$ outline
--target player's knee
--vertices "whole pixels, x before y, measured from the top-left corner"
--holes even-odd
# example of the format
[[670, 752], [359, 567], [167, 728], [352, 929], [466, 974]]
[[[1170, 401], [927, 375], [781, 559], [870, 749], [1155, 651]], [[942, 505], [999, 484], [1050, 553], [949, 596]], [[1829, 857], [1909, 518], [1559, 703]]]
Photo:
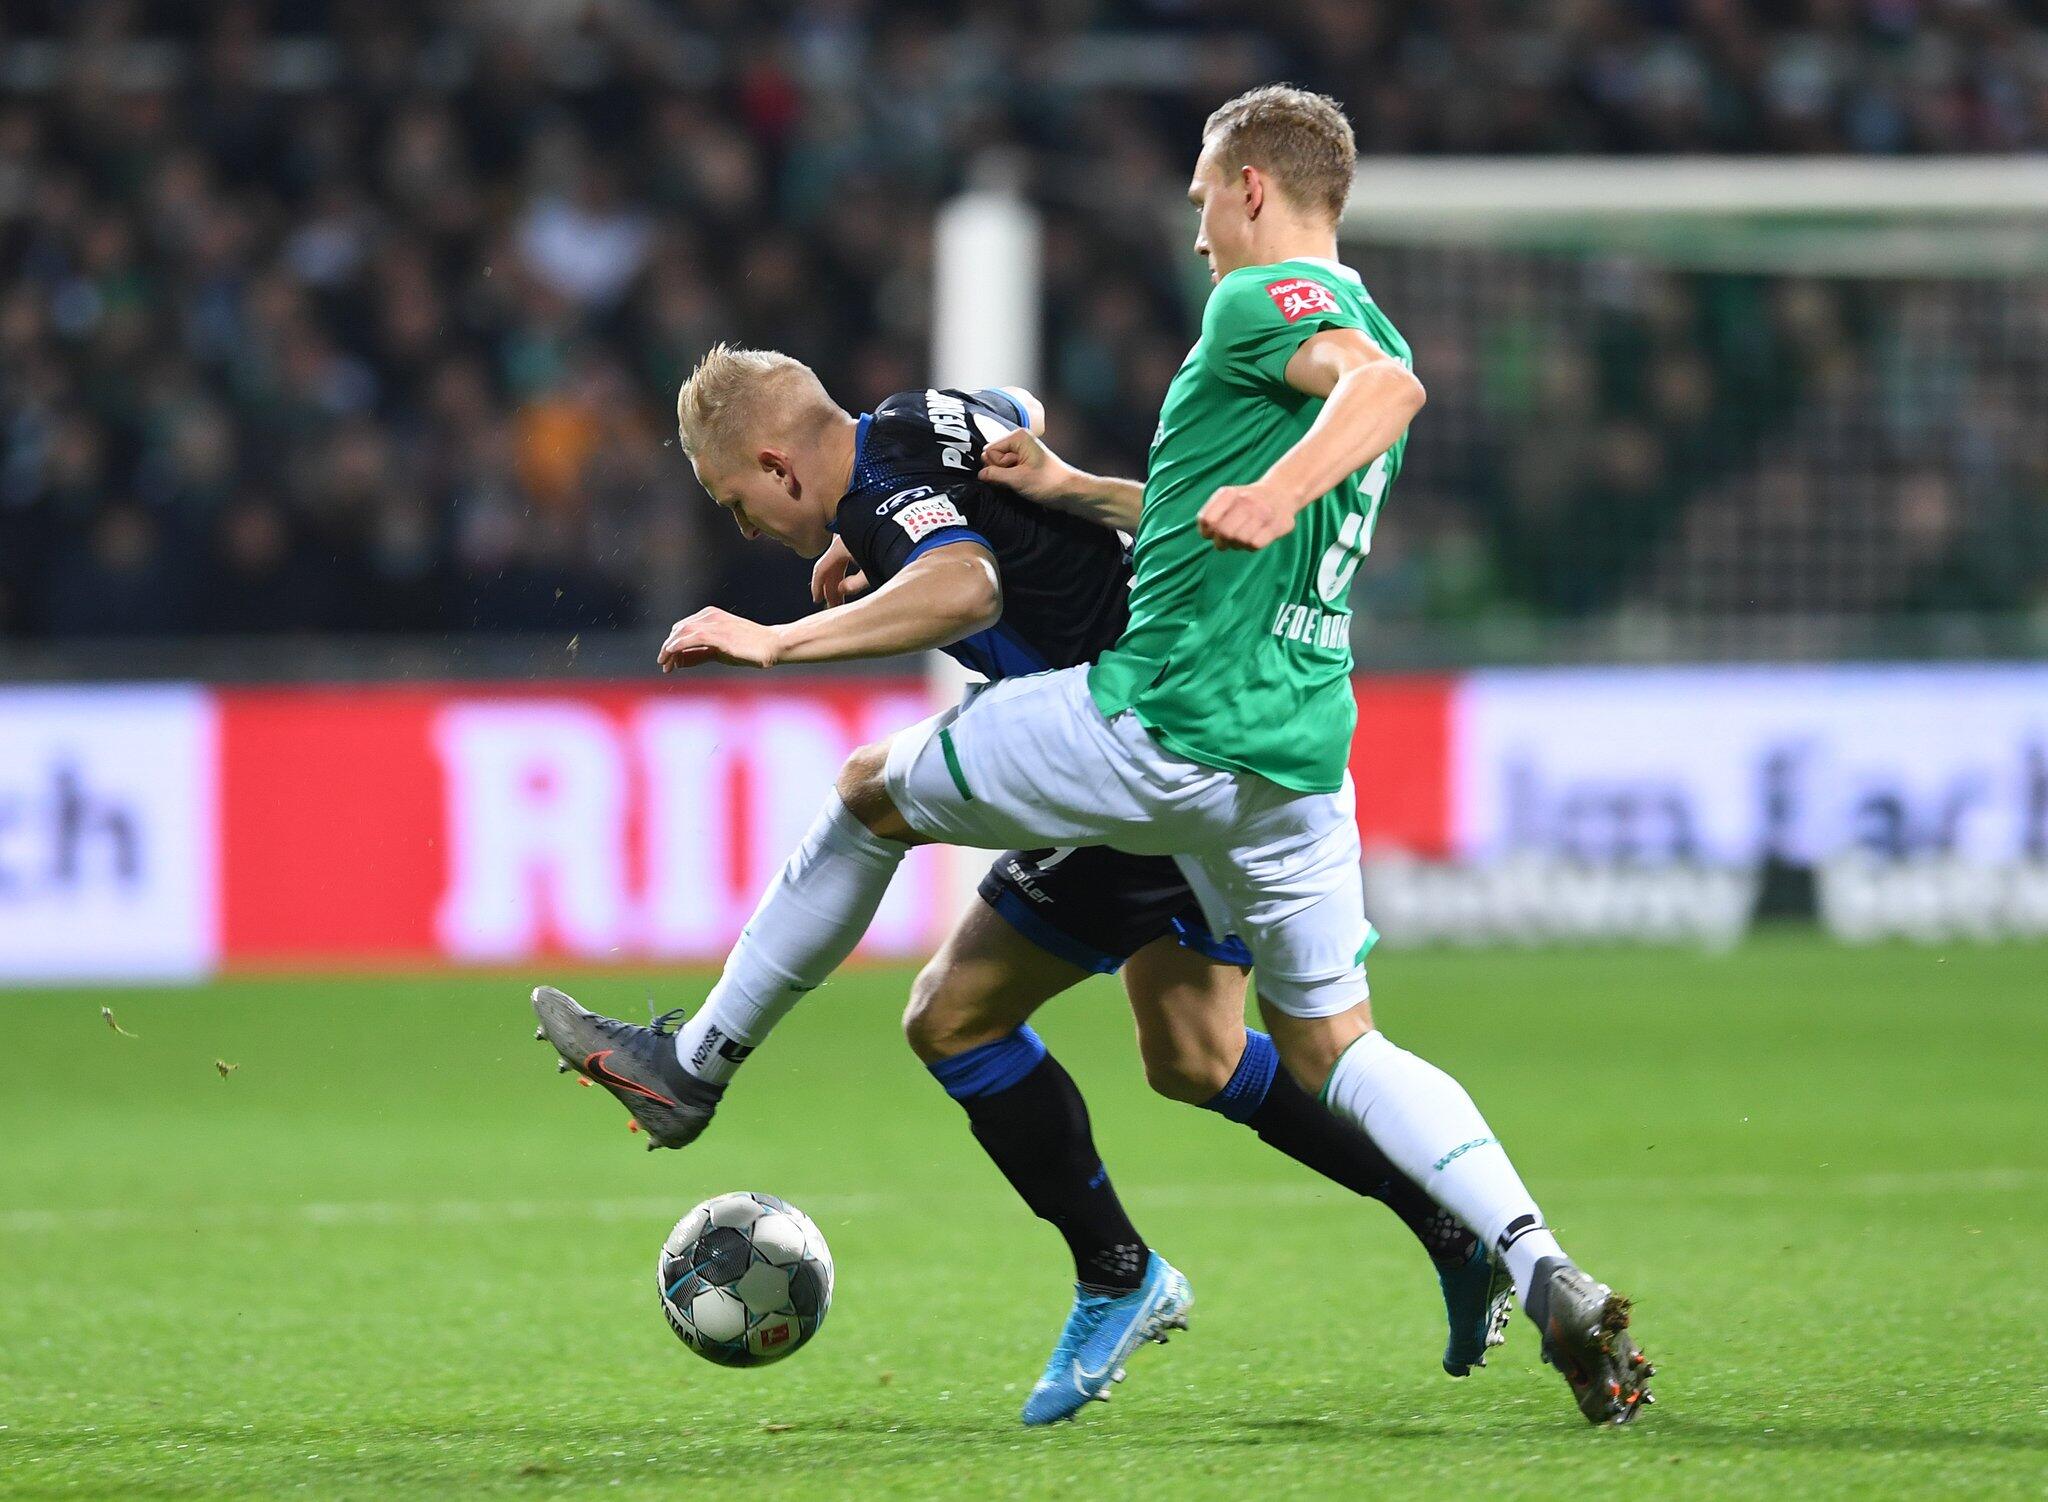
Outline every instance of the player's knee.
[[1344, 1012], [1329, 1016], [1303, 1018], [1288, 1014], [1262, 995], [1259, 999], [1261, 1013], [1285, 1068], [1302, 1088], [1314, 1094], [1321, 1089], [1335, 1063], [1356, 1039], [1374, 1027], [1369, 1003], [1362, 1002]]
[[889, 808], [885, 776], [887, 749], [886, 742], [862, 745], [848, 756], [841, 769], [836, 785], [839, 795], [852, 814], [866, 822], [874, 814]]
[[1213, 1099], [1229, 1082], [1235, 1070], [1236, 1059], [1215, 1048], [1203, 1046], [1194, 1040], [1172, 1039], [1159, 1042], [1141, 1038], [1141, 1051], [1148, 1086], [1167, 1099], [1198, 1105]]
[[836, 786], [839, 797], [851, 814], [873, 833], [884, 838], [912, 842], [915, 838], [890, 799], [886, 779], [888, 742], [881, 742], [859, 747], [843, 764]]
[[922, 968], [913, 982], [903, 1019], [904, 1036], [915, 1054], [927, 1064], [952, 1057], [988, 1039], [979, 1035], [973, 1019], [947, 986], [948, 969], [936, 960]]

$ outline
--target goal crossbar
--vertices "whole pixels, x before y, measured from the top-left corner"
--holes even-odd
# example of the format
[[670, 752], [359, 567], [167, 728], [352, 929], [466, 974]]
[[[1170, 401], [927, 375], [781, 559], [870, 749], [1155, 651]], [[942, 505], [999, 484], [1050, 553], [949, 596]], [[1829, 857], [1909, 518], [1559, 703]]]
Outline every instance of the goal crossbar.
[[1802, 217], [1892, 215], [1976, 218], [2048, 217], [2048, 156], [1883, 158], [1365, 158], [1360, 163], [1347, 216], [1346, 232], [1359, 233], [1393, 221], [1456, 218], [1487, 220], [1693, 215]]

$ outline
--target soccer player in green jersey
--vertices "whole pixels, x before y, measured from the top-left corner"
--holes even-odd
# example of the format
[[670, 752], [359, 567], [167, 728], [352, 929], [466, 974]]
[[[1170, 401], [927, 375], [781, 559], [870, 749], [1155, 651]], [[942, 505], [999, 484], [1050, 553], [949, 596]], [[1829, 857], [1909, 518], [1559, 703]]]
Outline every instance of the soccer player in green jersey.
[[[1648, 1399], [1649, 1366], [1626, 1333], [1627, 1303], [1567, 1260], [1502, 1148], [1461, 1085], [1377, 1032], [1368, 1005], [1362, 960], [1376, 937], [1363, 917], [1347, 763], [1355, 723], [1348, 591], [1424, 400], [1406, 342], [1337, 254], [1337, 232], [1356, 164], [1350, 126], [1334, 101], [1299, 89], [1268, 86], [1232, 100], [1210, 117], [1189, 192], [1214, 285], [1196, 342], [1168, 390], [1143, 483], [1088, 475], [1063, 464], [1036, 435], [1021, 431], [987, 447], [982, 475], [1049, 505], [1136, 533], [1130, 628], [1066, 698], [1082, 733], [1034, 737], [1030, 722], [1059, 723], [1058, 715], [987, 705], [984, 780], [1001, 781], [1017, 760], [993, 743], [1025, 742], [1029, 760], [1117, 766], [1131, 809], [1143, 809], [1221, 928], [1234, 925], [1252, 944], [1260, 1006], [1286, 1066], [1332, 1109], [1360, 1124], [1413, 1179], [1492, 1244], [1589, 1420], [1628, 1422]], [[916, 795], [925, 758], [898, 743], [888, 758], [887, 792], [914, 832], [960, 839], [989, 816], [952, 817]], [[1136, 850], [1114, 797], [1093, 789], [1029, 818], [1065, 839], [1083, 829]], [[946, 766], [976, 784], [968, 712], [943, 733]], [[1232, 789], [1207, 816], [1189, 816], [1225, 773]]]

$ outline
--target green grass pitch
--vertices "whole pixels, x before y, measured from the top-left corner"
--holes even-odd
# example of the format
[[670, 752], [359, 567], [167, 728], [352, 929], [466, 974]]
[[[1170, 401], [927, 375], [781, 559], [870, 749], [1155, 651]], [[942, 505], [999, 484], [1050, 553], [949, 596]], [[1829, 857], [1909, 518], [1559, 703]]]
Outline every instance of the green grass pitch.
[[[1118, 995], [1101, 981], [1049, 1008], [1041, 1030], [1090, 1095], [1099, 1144], [1142, 1229], [1192, 1277], [1194, 1329], [1137, 1357], [1115, 1402], [1057, 1430], [1024, 1432], [1015, 1413], [1062, 1320], [1068, 1288], [1058, 1239], [1018, 1206], [896, 1032], [904, 972], [856, 971], [813, 996], [741, 1078], [710, 1136], [687, 1153], [648, 1155], [607, 1096], [554, 1075], [524, 1005], [526, 978], [241, 979], [200, 989], [0, 994], [0, 1497], [1085, 1497], [1566, 1496], [1603, 1483], [1633, 1497], [2041, 1495], [2048, 1464], [2042, 1329], [2048, 1318], [2048, 949], [1845, 950], [1780, 938], [1723, 957], [1657, 952], [1375, 956], [1381, 1023], [1467, 1081], [1577, 1257], [1638, 1299], [1638, 1332], [1661, 1369], [1658, 1406], [1629, 1431], [1585, 1427], [1519, 1317], [1493, 1367], [1459, 1383], [1439, 1373], [1440, 1309], [1425, 1261], [1389, 1218], [1272, 1155], [1243, 1129], [1146, 1094]], [[701, 1196], [737, 1187], [781, 1193], [815, 1214], [838, 1256], [838, 1299], [820, 1339], [784, 1365], [733, 1373], [697, 1361], [671, 1337], [654, 1304], [653, 1254], [672, 1220]], [[581, 997], [629, 1015], [702, 995], [704, 976], [581, 976]]]

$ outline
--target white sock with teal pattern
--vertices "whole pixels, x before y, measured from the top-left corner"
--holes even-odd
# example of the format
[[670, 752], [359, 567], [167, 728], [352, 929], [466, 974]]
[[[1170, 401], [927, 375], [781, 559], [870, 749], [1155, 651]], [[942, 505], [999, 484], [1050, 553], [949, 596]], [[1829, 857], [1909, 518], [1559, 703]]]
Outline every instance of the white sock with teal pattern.
[[1563, 1255], [1509, 1158], [1464, 1088], [1445, 1072], [1372, 1031], [1353, 1043], [1334, 1065], [1322, 1095], [1326, 1106], [1363, 1128], [1387, 1157], [1437, 1202], [1469, 1226], [1506, 1265], [1525, 1304], [1535, 1266], [1543, 1257]]

